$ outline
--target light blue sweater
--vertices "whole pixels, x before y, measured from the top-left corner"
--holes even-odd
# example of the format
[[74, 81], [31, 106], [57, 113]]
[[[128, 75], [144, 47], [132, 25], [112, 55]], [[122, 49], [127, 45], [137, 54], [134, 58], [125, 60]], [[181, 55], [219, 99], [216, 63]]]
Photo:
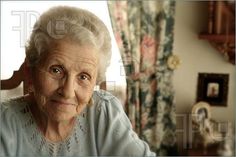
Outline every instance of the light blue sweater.
[[139, 139], [136, 133], [132, 130], [130, 122], [125, 113], [119, 100], [110, 94], [104, 91], [95, 91], [93, 95], [94, 104], [90, 107], [87, 107], [77, 118], [77, 122], [71, 134], [64, 140], [58, 143], [47, 141], [37, 127], [33, 117], [29, 109], [29, 104], [26, 103], [23, 98], [14, 99], [4, 103], [1, 106], [1, 123], [0, 134], [1, 138], [0, 149], [0, 156], [10, 156], [27, 157], [36, 156], [40, 157], [45, 156], [64, 156], [68, 157], [87, 156], [155, 156], [155, 153], [151, 152], [147, 143]]

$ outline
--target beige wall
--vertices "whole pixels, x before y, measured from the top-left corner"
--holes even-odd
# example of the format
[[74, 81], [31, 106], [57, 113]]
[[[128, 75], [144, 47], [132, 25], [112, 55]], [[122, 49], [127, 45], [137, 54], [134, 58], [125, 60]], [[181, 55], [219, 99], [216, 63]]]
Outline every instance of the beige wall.
[[175, 97], [177, 114], [182, 114], [177, 117], [177, 128], [184, 127], [178, 121], [185, 116], [191, 111], [192, 105], [196, 102], [197, 82], [198, 73], [201, 72], [227, 73], [230, 75], [229, 82], [228, 105], [227, 107], [212, 107], [212, 118], [218, 121], [230, 121], [234, 123], [235, 103], [235, 66], [226, 61], [222, 55], [210, 45], [207, 41], [198, 39], [198, 33], [204, 30], [207, 30], [207, 3], [198, 1], [176, 1], [175, 30], [174, 29], [175, 36], [173, 53], [179, 56], [182, 62], [180, 66], [174, 73], [174, 86], [176, 93]]

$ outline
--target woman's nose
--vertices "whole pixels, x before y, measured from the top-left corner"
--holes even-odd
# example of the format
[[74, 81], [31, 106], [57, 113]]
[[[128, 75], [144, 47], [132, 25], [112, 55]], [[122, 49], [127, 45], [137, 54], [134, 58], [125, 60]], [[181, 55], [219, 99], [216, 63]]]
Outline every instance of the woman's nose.
[[64, 81], [63, 80], [59, 90], [61, 95], [65, 98], [66, 98], [66, 99], [75, 97], [75, 89], [74, 82], [73, 78], [66, 77]]

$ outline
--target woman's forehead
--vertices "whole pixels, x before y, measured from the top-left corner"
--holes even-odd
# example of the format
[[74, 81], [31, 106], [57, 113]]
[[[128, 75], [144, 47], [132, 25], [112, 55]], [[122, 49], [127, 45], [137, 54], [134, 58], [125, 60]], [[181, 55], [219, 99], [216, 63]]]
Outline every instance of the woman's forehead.
[[47, 54], [48, 57], [60, 58], [64, 58], [70, 60], [74, 62], [85, 62], [89, 63], [96, 64], [98, 60], [98, 50], [93, 47], [94, 46], [86, 45], [81, 45], [75, 42], [65, 41], [59, 41], [50, 48]]

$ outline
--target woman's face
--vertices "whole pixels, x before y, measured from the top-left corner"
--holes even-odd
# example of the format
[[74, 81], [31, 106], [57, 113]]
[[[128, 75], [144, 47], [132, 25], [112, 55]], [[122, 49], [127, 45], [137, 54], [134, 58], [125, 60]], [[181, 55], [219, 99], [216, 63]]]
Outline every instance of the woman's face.
[[96, 49], [87, 46], [81, 46], [77, 44], [69, 42], [64, 41], [60, 41], [54, 46], [50, 49], [46, 56], [42, 59], [37, 67], [33, 73], [33, 78], [32, 78], [34, 90], [34, 95], [36, 102], [39, 107], [47, 116], [49, 118], [56, 121], [65, 121], [69, 120], [81, 112], [85, 108], [89, 101], [92, 95], [94, 87], [96, 83], [97, 71], [98, 60], [97, 53]]

